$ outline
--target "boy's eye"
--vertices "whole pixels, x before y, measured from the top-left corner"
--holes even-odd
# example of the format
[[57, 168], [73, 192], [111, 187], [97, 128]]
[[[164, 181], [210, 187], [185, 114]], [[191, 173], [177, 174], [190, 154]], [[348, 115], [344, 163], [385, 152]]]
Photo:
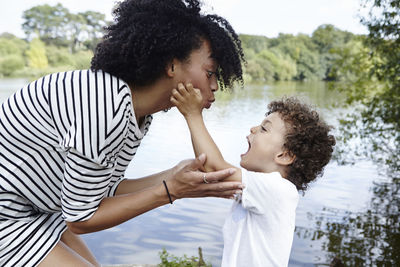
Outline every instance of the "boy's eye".
[[261, 127], [261, 131], [266, 132], [268, 130], [263, 126], [261, 124], [260, 129]]

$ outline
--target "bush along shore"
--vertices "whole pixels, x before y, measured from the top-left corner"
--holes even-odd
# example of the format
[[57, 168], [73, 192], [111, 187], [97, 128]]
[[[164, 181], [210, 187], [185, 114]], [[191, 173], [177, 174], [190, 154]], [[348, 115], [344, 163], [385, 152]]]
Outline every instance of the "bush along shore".
[[204, 262], [201, 246], [198, 249], [199, 257], [194, 256], [188, 257], [186, 254], [182, 257], [178, 257], [173, 255], [169, 253], [164, 248], [159, 254], [161, 263], [157, 265], [147, 264], [131, 264], [109, 265], [103, 265], [103, 267], [212, 267], [212, 264]]

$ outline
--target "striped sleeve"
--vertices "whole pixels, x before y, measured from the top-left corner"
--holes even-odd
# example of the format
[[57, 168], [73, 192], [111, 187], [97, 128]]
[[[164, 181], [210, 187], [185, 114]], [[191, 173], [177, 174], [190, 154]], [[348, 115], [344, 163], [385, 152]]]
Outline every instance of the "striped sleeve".
[[119, 151], [123, 148], [128, 132], [129, 120], [132, 108], [130, 91], [128, 87], [117, 79], [102, 72], [94, 72], [88, 71], [79, 71], [57, 74], [54, 83], [49, 88], [49, 103], [55, 128], [58, 133], [60, 147], [66, 152], [64, 176], [62, 184], [61, 201], [63, 218], [67, 221], [82, 221], [90, 219], [98, 207], [101, 201], [106, 195], [116, 167], [116, 161]]

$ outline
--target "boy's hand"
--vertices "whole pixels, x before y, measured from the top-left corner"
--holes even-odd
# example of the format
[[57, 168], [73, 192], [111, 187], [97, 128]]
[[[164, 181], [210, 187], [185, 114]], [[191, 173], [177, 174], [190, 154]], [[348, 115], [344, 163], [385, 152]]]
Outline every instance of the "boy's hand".
[[184, 117], [188, 117], [201, 114], [203, 106], [203, 101], [202, 96], [199, 89], [193, 88], [193, 85], [190, 83], [186, 84], [186, 88], [182, 83], [179, 83], [177, 89], [174, 88], [172, 91], [172, 95], [170, 100], [178, 109]]

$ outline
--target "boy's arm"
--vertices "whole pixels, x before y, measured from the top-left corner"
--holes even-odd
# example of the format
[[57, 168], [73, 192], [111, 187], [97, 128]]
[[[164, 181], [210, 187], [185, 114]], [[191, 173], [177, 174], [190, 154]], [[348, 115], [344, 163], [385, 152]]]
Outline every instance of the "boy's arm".
[[210, 171], [222, 170], [228, 168], [236, 168], [237, 171], [231, 176], [225, 179], [225, 181], [230, 180], [241, 181], [241, 169], [231, 165], [225, 161], [220, 151], [206, 128], [202, 115], [202, 99], [200, 91], [198, 89], [194, 89], [191, 84], [187, 84], [186, 88], [182, 83], [178, 84], [178, 89], [174, 89], [172, 94], [171, 101], [179, 110], [183, 115], [188, 125], [191, 135], [192, 143], [196, 157], [197, 156], [203, 153], [207, 155], [207, 159], [204, 165], [207, 172]]

